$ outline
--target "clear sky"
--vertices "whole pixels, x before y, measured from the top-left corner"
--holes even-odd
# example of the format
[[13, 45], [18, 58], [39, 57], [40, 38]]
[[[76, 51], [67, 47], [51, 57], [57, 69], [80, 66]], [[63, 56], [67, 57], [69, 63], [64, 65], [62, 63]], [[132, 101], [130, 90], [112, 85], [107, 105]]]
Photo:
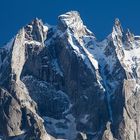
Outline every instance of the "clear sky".
[[91, 31], [96, 35], [97, 39], [101, 40], [107, 36], [112, 30], [112, 27], [114, 23], [114, 19], [117, 17], [119, 18], [122, 24], [123, 28], [129, 28], [136, 34], [140, 35], [140, 0], [0, 0], [0, 46], [1, 46], [12, 38], [17, 32], [21, 27], [30, 22], [33, 18], [37, 17], [42, 19], [43, 21], [48, 23], [54, 25], [57, 23], [57, 16], [71, 10], [78, 10], [84, 22]]

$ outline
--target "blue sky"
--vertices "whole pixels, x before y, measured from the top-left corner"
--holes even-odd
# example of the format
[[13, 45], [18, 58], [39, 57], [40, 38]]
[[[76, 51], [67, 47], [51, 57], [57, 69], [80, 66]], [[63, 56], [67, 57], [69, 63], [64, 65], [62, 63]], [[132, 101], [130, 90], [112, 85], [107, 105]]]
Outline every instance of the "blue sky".
[[82, 18], [84, 22], [87, 26], [96, 36], [98, 40], [102, 40], [104, 38], [112, 31], [112, 27], [114, 23], [114, 19], [117, 17], [119, 18], [123, 26], [123, 28], [130, 28], [132, 32], [133, 32], [140, 35], [140, 0], [1, 0], [0, 3], [0, 46], [1, 46], [12, 38], [17, 32], [21, 27], [30, 22], [33, 18], [37, 17], [42, 19], [43, 21], [53, 25], [57, 24], [57, 16], [71, 10], [75, 10], [79, 11]]

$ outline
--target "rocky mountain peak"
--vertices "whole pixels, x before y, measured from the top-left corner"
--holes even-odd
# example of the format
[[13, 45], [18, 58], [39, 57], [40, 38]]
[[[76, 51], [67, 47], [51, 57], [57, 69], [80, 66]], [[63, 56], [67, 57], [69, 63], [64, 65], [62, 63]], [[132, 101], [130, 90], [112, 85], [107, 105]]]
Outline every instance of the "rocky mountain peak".
[[113, 27], [113, 34], [114, 34], [119, 37], [122, 37], [123, 35], [123, 28], [122, 28], [120, 20], [117, 18], [115, 19], [115, 23]]
[[78, 30], [82, 28], [83, 27], [83, 23], [78, 12], [76, 11], [70, 11], [72, 12], [68, 12], [59, 16], [58, 18], [62, 25], [66, 28], [71, 28], [75, 30], [76, 28]]
[[115, 21], [115, 26], [121, 26], [121, 24], [119, 18], [116, 18]]
[[129, 42], [129, 43], [134, 41], [134, 34], [129, 30], [131, 29], [127, 29], [126, 36], [126, 41]]
[[43, 26], [43, 24], [42, 20], [36, 17], [36, 18], [33, 19], [29, 24], [33, 26]]
[[48, 30], [46, 26], [44, 26], [43, 22], [41, 22], [43, 21], [37, 18], [36, 17], [33, 21], [24, 27], [25, 29], [26, 34], [25, 38], [28, 40], [34, 40], [39, 42], [43, 42], [45, 40], [47, 31]]
[[87, 33], [89, 33], [89, 32], [84, 25], [79, 13], [76, 11], [71, 11], [69, 12], [68, 12], [59, 16], [58, 19], [58, 28], [63, 31], [68, 30], [74, 34], [78, 34], [78, 36], [81, 36]]
[[92, 36], [92, 37], [96, 38], [93, 33], [89, 30], [87, 28], [84, 24], [80, 16], [80, 14], [76, 11], [72, 11], [68, 12], [59, 16], [58, 19], [58, 26], [57, 24], [58, 29], [67, 34], [73, 34], [77, 39], [80, 38], [81, 38], [86, 35], [88, 36]]
[[116, 48], [120, 50], [121, 49], [124, 38], [124, 34], [123, 29], [121, 25], [120, 21], [117, 17], [115, 20], [115, 22], [113, 28], [113, 30], [111, 34], [111, 36], [113, 43]]

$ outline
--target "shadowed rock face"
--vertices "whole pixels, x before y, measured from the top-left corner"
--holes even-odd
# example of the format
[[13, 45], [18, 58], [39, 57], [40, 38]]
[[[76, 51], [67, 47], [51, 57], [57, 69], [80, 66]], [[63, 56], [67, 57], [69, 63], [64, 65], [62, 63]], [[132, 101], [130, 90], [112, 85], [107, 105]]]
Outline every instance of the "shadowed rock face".
[[[20, 131], [21, 114], [21, 112], [20, 107], [17, 101], [6, 91], [2, 89], [0, 89], [0, 97], [1, 101], [0, 106], [0, 112], [1, 118], [0, 122], [1, 126], [1, 131], [2, 131], [7, 135], [11, 136], [16, 134], [17, 136]], [[13, 132], [13, 130], [14, 128], [15, 129], [14, 131], [16, 132]], [[13, 119], [10, 119], [11, 118]]]
[[65, 139], [72, 140], [136, 140], [140, 139], [139, 110], [139, 95], [140, 85], [139, 87], [140, 38], [133, 35], [130, 31], [124, 32], [120, 22], [117, 18], [112, 32], [106, 39], [101, 42], [97, 41], [93, 33], [88, 30], [81, 19], [78, 12], [73, 11], [59, 16], [57, 26], [50, 26], [44, 25], [42, 21], [38, 19], [34, 20], [19, 31], [19, 33], [4, 47], [0, 49], [0, 135], [6, 140], [10, 139], [15, 140], [18, 138], [22, 140], [28, 140], [32, 139], [41, 140]]

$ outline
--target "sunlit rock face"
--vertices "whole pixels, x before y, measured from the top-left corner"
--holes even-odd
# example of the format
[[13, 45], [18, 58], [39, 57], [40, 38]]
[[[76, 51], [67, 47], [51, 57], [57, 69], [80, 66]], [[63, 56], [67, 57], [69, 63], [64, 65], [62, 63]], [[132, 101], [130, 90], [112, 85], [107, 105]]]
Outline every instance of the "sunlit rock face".
[[42, 140], [67, 139], [68, 140], [140, 140], [140, 99], [139, 95], [140, 89], [140, 83], [139, 79], [140, 75], [140, 37], [133, 34], [129, 30], [125, 31], [122, 27], [119, 19], [116, 19], [111, 34], [109, 34], [107, 38], [102, 41], [98, 41], [93, 33], [87, 29], [82, 20], [79, 13], [75, 11], [71, 11], [58, 17], [58, 23], [56, 26], [52, 26], [45, 24], [40, 20], [36, 18], [20, 30], [14, 38], [6, 45], [0, 49], [0, 136], [7, 140], [11, 139], [14, 140], [31, 140], [29, 139]]

